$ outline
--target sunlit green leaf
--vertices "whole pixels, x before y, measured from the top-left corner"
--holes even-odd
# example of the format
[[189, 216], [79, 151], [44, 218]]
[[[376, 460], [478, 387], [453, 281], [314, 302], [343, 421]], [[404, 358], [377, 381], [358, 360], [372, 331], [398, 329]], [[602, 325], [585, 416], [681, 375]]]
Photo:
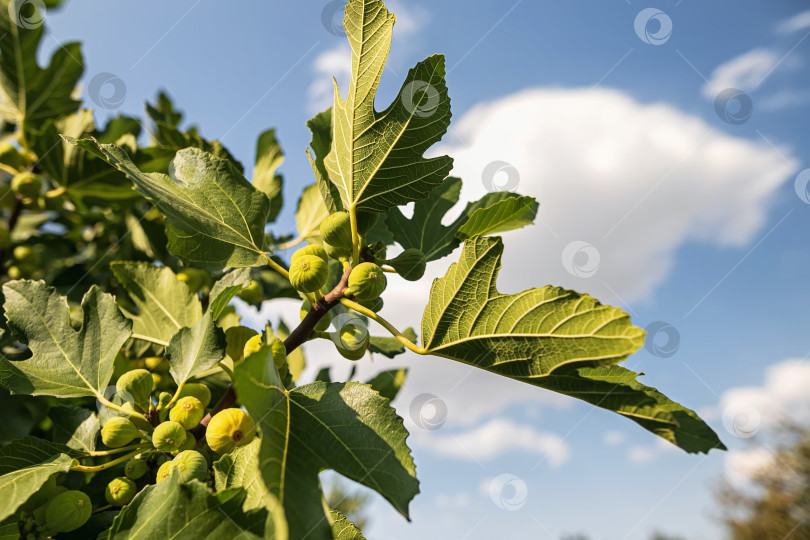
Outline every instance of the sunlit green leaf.
[[637, 382], [636, 374], [616, 365], [643, 345], [644, 331], [632, 325], [628, 315], [618, 308], [602, 305], [590, 296], [551, 286], [527, 290], [513, 295], [498, 293], [496, 283], [503, 247], [499, 237], [476, 237], [466, 242], [458, 263], [452, 264], [444, 277], [434, 281], [422, 322], [422, 341], [430, 354], [446, 357], [508, 377], [579, 398], [632, 419], [644, 427], [689, 452], [702, 452], [723, 447], [716, 435], [692, 411], [674, 403], [658, 392]]
[[120, 312], [112, 296], [102, 292], [96, 285], [92, 286], [81, 301], [82, 325], [78, 331], [71, 326], [70, 311], [66, 298], [41, 281], [12, 281], [3, 285], [6, 315], [9, 325], [28, 345], [32, 352], [32, 357], [26, 361], [12, 362], [0, 356], [0, 384], [15, 393], [52, 395], [58, 397], [102, 396], [112, 376], [114, 359], [130, 335], [132, 325]]
[[478, 236], [490, 235], [520, 228], [533, 223], [539, 206], [533, 197], [518, 196], [506, 198], [486, 208], [478, 208], [470, 215], [468, 220], [458, 229], [457, 236], [462, 239]]

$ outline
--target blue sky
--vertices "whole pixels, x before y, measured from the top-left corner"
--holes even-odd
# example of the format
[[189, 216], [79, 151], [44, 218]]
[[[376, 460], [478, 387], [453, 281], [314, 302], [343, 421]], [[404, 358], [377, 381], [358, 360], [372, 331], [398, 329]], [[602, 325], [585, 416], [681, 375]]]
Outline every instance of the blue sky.
[[[746, 468], [769, 458], [740, 433], [765, 432], [781, 412], [807, 407], [807, 357], [810, 253], [807, 246], [810, 206], [796, 193], [795, 180], [808, 162], [810, 95], [810, 15], [805, 2], [721, 2], [613, 0], [609, 2], [398, 1], [388, 5], [399, 16], [389, 62], [378, 100], [381, 109], [395, 96], [409, 67], [431, 53], [446, 53], [455, 125], [435, 151], [450, 152], [465, 183], [462, 200], [483, 195], [482, 170], [495, 159], [511, 163], [519, 175], [518, 191], [539, 197], [541, 222], [531, 229], [508, 234], [500, 289], [509, 292], [553, 282], [585, 291], [627, 310], [640, 327], [664, 320], [678, 333], [674, 342], [661, 333], [655, 341], [673, 351], [669, 358], [645, 347], [625, 364], [647, 375], [641, 380], [705, 415], [733, 452], [694, 457], [667, 448], [629, 421], [580, 403], [433, 358], [402, 357], [361, 363], [362, 377], [391, 366], [411, 366], [411, 382], [395, 404], [408, 425], [423, 491], [412, 504], [413, 523], [407, 523], [381, 500], [374, 501], [369, 538], [559, 538], [564, 533], [583, 532], [593, 539], [647, 539], [654, 529], [694, 539], [719, 538], [710, 488], [722, 477], [743, 478]], [[164, 88], [207, 138], [219, 138], [246, 164], [252, 163], [257, 134], [275, 126], [287, 155], [284, 167], [286, 205], [275, 231], [290, 232], [299, 189], [314, 181], [303, 151], [310, 138], [304, 123], [323, 103], [322, 88], [333, 74], [345, 82], [346, 43], [321, 22], [326, 2], [216, 2], [208, 0], [131, 4], [85, 0], [48, 14], [47, 50], [74, 38], [84, 41], [86, 98], [94, 76], [108, 72], [123, 80], [127, 93], [119, 109], [96, 108], [98, 122], [116, 113], [142, 114], [143, 102]], [[403, 326], [418, 323], [428, 286], [393, 282], [389, 294], [404, 307], [390, 318]], [[435, 431], [418, 427], [409, 407], [424, 392], [436, 396], [447, 406], [447, 421]], [[249, 322], [297, 313], [293, 302], [270, 302], [259, 315], [245, 311]], [[733, 100], [717, 112], [717, 96], [730, 87], [740, 90], [753, 106], [750, 117]], [[309, 348], [311, 373], [336, 355], [318, 344]], [[429, 276], [440, 276], [455, 254], [429, 267]], [[566, 261], [566, 247], [575, 242], [587, 248]], [[335, 358], [336, 373], [347, 372], [347, 363]]]

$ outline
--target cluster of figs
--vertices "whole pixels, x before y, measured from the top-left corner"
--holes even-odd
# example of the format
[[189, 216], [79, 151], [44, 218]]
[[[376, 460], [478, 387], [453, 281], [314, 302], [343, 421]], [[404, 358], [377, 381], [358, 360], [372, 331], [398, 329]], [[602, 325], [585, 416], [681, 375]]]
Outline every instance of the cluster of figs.
[[[157, 412], [159, 423], [155, 426], [145, 421], [143, 416], [129, 416], [120, 411], [108, 417], [101, 430], [102, 443], [110, 449], [132, 448], [141, 452], [117, 466], [98, 474], [120, 473], [106, 483], [104, 495], [109, 507], [120, 507], [130, 503], [137, 493], [148, 484], [161, 482], [175, 473], [182, 484], [195, 479], [205, 483], [210, 480], [210, 465], [216, 458], [252, 441], [256, 434], [255, 423], [251, 416], [241, 408], [228, 408], [215, 413], [208, 423], [204, 438], [198, 441], [190, 431], [200, 424], [211, 401], [211, 390], [204, 383], [185, 383], [175, 397], [166, 391], [153, 398], [155, 375], [145, 369], [134, 369], [121, 375], [116, 384], [117, 395], [128, 397], [120, 407], [126, 411], [144, 413], [151, 409]], [[60, 473], [50, 477], [43, 487], [27, 500], [22, 509], [23, 529], [29, 531], [28, 538], [46, 538], [55, 534], [73, 531], [85, 524], [95, 510], [89, 496], [79, 489], [69, 489], [70, 476]]]
[[[350, 214], [340, 211], [330, 215], [320, 224], [320, 235], [323, 245], [313, 243], [299, 249], [293, 253], [290, 264], [289, 277], [291, 285], [301, 293], [323, 294], [329, 277], [329, 259], [341, 262], [344, 270], [349, 269], [354, 246]], [[385, 265], [405, 279], [411, 281], [416, 281], [424, 275], [426, 264], [425, 256], [420, 250], [412, 248], [405, 250], [396, 257], [389, 260], [385, 258], [385, 243], [380, 241], [359, 250], [360, 262], [351, 269], [343, 295], [376, 313], [383, 307], [383, 301], [380, 297], [387, 285]], [[334, 340], [338, 353], [350, 360], [357, 360], [363, 357], [368, 347], [370, 336], [361, 325], [349, 323], [339, 328], [339, 339]], [[356, 226], [358, 234], [361, 238], [375, 225], [378, 213], [358, 213]], [[328, 311], [315, 327], [315, 331], [324, 331], [330, 326], [331, 316]], [[302, 320], [311, 309], [310, 300], [304, 300], [300, 313]]]

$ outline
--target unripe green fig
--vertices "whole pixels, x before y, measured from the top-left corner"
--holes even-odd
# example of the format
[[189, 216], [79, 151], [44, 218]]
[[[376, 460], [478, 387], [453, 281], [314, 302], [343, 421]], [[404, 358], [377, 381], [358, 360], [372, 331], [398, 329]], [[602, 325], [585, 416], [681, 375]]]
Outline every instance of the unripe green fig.
[[25, 165], [25, 158], [14, 146], [7, 142], [0, 142], [0, 163], [2, 163], [16, 169], [22, 169]]
[[352, 252], [351, 248], [345, 248], [333, 246], [325, 244], [324, 248], [329, 258], [336, 260], [347, 260], [352, 258]]
[[151, 373], [144, 369], [136, 369], [127, 372], [120, 376], [116, 384], [116, 388], [119, 393], [125, 396], [131, 395], [135, 405], [143, 406], [147, 404], [150, 398], [153, 388], [154, 382]]
[[48, 505], [56, 496], [69, 490], [63, 485], [55, 485], [49, 490], [46, 502], [32, 511], [32, 516], [36, 523], [44, 526], [46, 521], [46, 513]]
[[178, 400], [171, 409], [169, 416], [170, 421], [179, 423], [185, 430], [189, 430], [198, 425], [204, 414], [204, 408], [200, 400], [193, 396], [186, 396]]
[[337, 212], [326, 217], [322, 222], [320, 226], [320, 234], [325, 243], [335, 247], [352, 250], [352, 235], [350, 217], [347, 212]]
[[163, 411], [168, 405], [171, 401], [172, 397], [173, 397], [171, 393], [167, 392], [161, 392], [158, 397], [158, 407], [157, 405], [158, 410]]
[[350, 295], [358, 300], [365, 301], [369, 301], [379, 297], [381, 293], [385, 290], [387, 284], [387, 280], [382, 269], [378, 265], [368, 262], [364, 262], [353, 268], [348, 280], [348, 287], [345, 293], [348, 297]]
[[248, 286], [237, 293], [237, 294], [241, 299], [250, 304], [260, 304], [264, 299], [264, 292], [260, 283], [252, 279]]
[[263, 336], [260, 334], [256, 334], [249, 339], [245, 344], [243, 350], [243, 358], [247, 358], [261, 349], [264, 344]]
[[150, 371], [155, 372], [168, 372], [170, 367], [168, 361], [165, 357], [156, 356], [152, 357], [147, 357], [143, 359], [145, 367]]
[[180, 393], [180, 397], [193, 396], [200, 400], [203, 406], [206, 407], [211, 403], [211, 391], [205, 384], [199, 383], [186, 383], [183, 387]]
[[140, 437], [141, 433], [133, 423], [127, 418], [119, 416], [114, 416], [107, 421], [101, 430], [102, 441], [108, 448], [117, 448], [122, 447], [128, 444], [133, 440]]
[[21, 279], [23, 277], [23, 273], [19, 266], [10, 266], [7, 271], [7, 274], [10, 279], [13, 280]]
[[160, 424], [155, 428], [152, 437], [152, 441], [155, 448], [162, 452], [170, 452], [179, 449], [185, 441], [186, 437], [186, 432], [182, 425], [174, 421], [168, 421]]
[[131, 479], [124, 477], [117, 477], [108, 483], [105, 490], [105, 498], [109, 505], [116, 506], [123, 506], [127, 504], [133, 499], [137, 492], [137, 488], [135, 484]]
[[345, 358], [353, 361], [360, 360], [365, 354], [368, 348], [370, 337], [368, 332], [364, 325], [361, 325], [358, 319], [358, 324], [351, 322], [343, 325], [338, 333], [338, 343], [336, 343], [336, 347], [339, 353]]
[[141, 459], [131, 459], [126, 462], [124, 469], [125, 474], [127, 478], [134, 480], [142, 478], [146, 473], [148, 469], [148, 466], [145, 460]]
[[172, 468], [172, 461], [166, 461], [159, 467], [156, 476], [156, 482], [158, 483], [166, 479], [170, 475]]
[[369, 212], [357, 211], [356, 216], [358, 234], [365, 235], [374, 225], [377, 222], [379, 214], [375, 212]]
[[255, 424], [251, 416], [241, 409], [235, 408], [225, 409], [214, 415], [207, 427], [206, 434], [206, 441], [211, 449], [218, 454], [228, 453], [237, 447], [250, 443], [255, 435]]
[[4, 250], [11, 246], [11, 239], [9, 229], [3, 226], [0, 230], [0, 250]]
[[[315, 327], [315, 331], [325, 331], [329, 326], [332, 318], [331, 311], [327, 311], [323, 316], [318, 322]], [[300, 311], [300, 319], [303, 320], [310, 311], [312, 306], [311, 302], [307, 299], [305, 299], [302, 304]]]
[[318, 291], [326, 282], [328, 275], [328, 267], [326, 262], [319, 257], [312, 255], [305, 255], [298, 258], [291, 265], [289, 273], [289, 279], [292, 286], [297, 290], [306, 293], [310, 293]]
[[367, 301], [356, 301], [361, 305], [367, 308], [376, 313], [380, 311], [383, 308], [384, 304], [383, 298], [379, 297], [373, 300]]
[[56, 476], [51, 476], [21, 507], [22, 511], [30, 512], [45, 505], [57, 495], [61, 492], [67, 490], [62, 486], [58, 485], [56, 481]]
[[197, 441], [193, 434], [189, 430], [186, 433], [186, 439], [184, 443], [173, 453], [176, 455], [184, 451], [188, 450], [192, 450], [196, 448]]
[[180, 473], [180, 477], [182, 484], [195, 479], [205, 483], [208, 479], [208, 464], [205, 458], [201, 453], [194, 450], [185, 450], [177, 455], [170, 463], [172, 468]]
[[423, 277], [426, 267], [426, 259], [424, 253], [418, 249], [414, 248], [410, 248], [405, 250], [398, 256], [391, 260], [387, 261], [397, 272], [400, 276], [409, 281], [417, 281]]
[[295, 261], [299, 257], [306, 255], [313, 255], [321, 258], [325, 261], [329, 260], [326, 250], [321, 246], [317, 244], [310, 244], [300, 248], [293, 253], [291, 257], [291, 263]]
[[12, 252], [13, 257], [17, 262], [19, 266], [27, 265], [25, 266], [36, 267], [40, 262], [40, 257], [38, 253], [29, 246], [23, 245], [16, 246]]
[[87, 522], [92, 513], [92, 504], [90, 499], [84, 492], [73, 490], [68, 490], [56, 496], [48, 505], [45, 512], [45, 523], [48, 529], [59, 532], [69, 532], [79, 528]]
[[177, 279], [185, 283], [193, 293], [211, 286], [211, 275], [206, 271], [195, 268], [185, 268], [176, 274]]
[[13, 177], [10, 185], [12, 190], [23, 197], [33, 199], [38, 197], [42, 188], [42, 181], [39, 175], [27, 171], [25, 172], [20, 172]]

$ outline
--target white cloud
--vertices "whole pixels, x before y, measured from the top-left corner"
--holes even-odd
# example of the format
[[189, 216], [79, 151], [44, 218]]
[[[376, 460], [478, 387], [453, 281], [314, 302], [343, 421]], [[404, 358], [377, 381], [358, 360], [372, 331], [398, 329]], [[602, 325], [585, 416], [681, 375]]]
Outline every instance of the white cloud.
[[758, 447], [742, 450], [732, 450], [727, 453], [724, 459], [724, 473], [727, 480], [731, 483], [738, 486], [746, 484], [756, 473], [772, 464], [775, 456], [772, 452], [765, 448]]
[[626, 441], [627, 437], [626, 433], [622, 431], [614, 431], [606, 431], [603, 436], [603, 442], [608, 446], [617, 446], [622, 444]]
[[810, 29], [810, 9], [799, 13], [789, 18], [778, 25], [777, 29], [778, 33], [787, 34], [808, 29]]
[[732, 448], [723, 459], [728, 480], [737, 483], [744, 482], [758, 468], [769, 463], [774, 458], [766, 442], [770, 431], [778, 426], [779, 422], [789, 419], [804, 423], [810, 421], [810, 393], [806, 392], [810, 384], [810, 362], [800, 359], [788, 359], [771, 366], [767, 369], [762, 385], [731, 388], [722, 394], [719, 405], [714, 411], [714, 417], [721, 417], [726, 434], [721, 438], [732, 441], [736, 438], [750, 442], [754, 445], [742, 450]]
[[[631, 301], [647, 297], [668, 277], [677, 249], [691, 240], [721, 246], [744, 246], [752, 241], [764, 225], [771, 196], [799, 167], [792, 157], [789, 163], [763, 144], [716, 132], [700, 119], [663, 104], [642, 104], [617, 90], [531, 89], [474, 108], [455, 123], [445, 143], [431, 154], [448, 153], [456, 159], [453, 173], [465, 179], [462, 197], [470, 201], [486, 193], [482, 173], [488, 164], [499, 159], [512, 165], [519, 174], [518, 192], [536, 197], [540, 201], [539, 225], [507, 234], [500, 288], [506, 293], [550, 283], [588, 291], [609, 302]], [[564, 247], [577, 240], [592, 244], [599, 253], [599, 267], [591, 278], [576, 277], [563, 266]], [[790, 149], [781, 148], [783, 155], [792, 156]], [[585, 269], [586, 261], [573, 259]]]
[[308, 90], [310, 113], [316, 113], [326, 109], [333, 104], [334, 92], [332, 78], [336, 80], [340, 88], [345, 90], [348, 86], [351, 74], [351, 50], [348, 44], [342, 42], [341, 44], [325, 51], [316, 57], [313, 65], [314, 79]]
[[448, 434], [441, 430], [429, 432], [412, 431], [414, 445], [427, 450], [437, 455], [475, 461], [487, 461], [509, 452], [520, 450], [539, 457], [544, 456], [547, 463], [552, 467], [559, 467], [570, 459], [570, 450], [566, 443], [556, 434], [536, 430], [529, 426], [518, 424], [505, 418], [495, 418], [474, 429], [465, 432]]
[[[308, 90], [309, 112], [313, 114], [324, 110], [333, 104], [334, 92], [332, 78], [334, 77], [344, 97], [350, 80], [352, 54], [347, 40], [343, 37], [338, 44], [318, 55], [313, 62], [314, 79]], [[389, 59], [389, 63], [413, 48], [415, 36], [430, 22], [430, 13], [425, 8], [415, 5], [406, 6], [403, 2], [387, 2], [388, 9], [396, 15], [397, 19], [394, 27], [392, 53], [393, 57]]]
[[718, 66], [712, 73], [709, 80], [702, 89], [703, 95], [708, 98], [713, 99], [722, 91], [730, 88], [734, 88], [745, 91], [753, 91], [776, 66], [780, 58], [771, 50], [763, 48], [757, 48], [740, 55]]

